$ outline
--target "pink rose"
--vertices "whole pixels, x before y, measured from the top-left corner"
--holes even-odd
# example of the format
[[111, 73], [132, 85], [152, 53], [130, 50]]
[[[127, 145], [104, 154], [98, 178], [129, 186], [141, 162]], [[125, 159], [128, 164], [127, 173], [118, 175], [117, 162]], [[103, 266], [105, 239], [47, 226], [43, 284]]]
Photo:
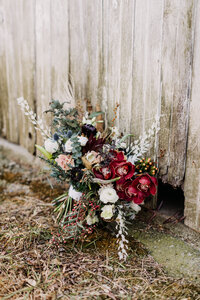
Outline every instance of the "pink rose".
[[60, 167], [65, 171], [67, 171], [71, 168], [70, 166], [74, 167], [74, 161], [71, 155], [64, 155], [62, 154], [58, 156], [55, 160]]

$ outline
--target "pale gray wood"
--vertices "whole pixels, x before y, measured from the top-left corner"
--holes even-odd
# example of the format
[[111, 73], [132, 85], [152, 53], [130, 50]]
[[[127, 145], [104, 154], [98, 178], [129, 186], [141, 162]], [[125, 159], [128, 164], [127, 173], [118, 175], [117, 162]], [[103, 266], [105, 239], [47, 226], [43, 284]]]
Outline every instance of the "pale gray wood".
[[51, 95], [54, 100], [59, 100], [63, 102], [66, 101], [66, 95], [65, 88], [69, 79], [69, 30], [68, 25], [69, 21], [68, 10], [68, 1], [64, 0], [51, 0], [50, 24], [51, 28]]
[[164, 156], [160, 158], [159, 162], [160, 166], [160, 174], [163, 180], [175, 186], [183, 183], [185, 171], [186, 148], [187, 140], [189, 103], [190, 92], [189, 94], [190, 86], [191, 61], [192, 41], [192, 29], [193, 1], [189, 0], [184, 0], [182, 1], [165, 1], [165, 5], [163, 25], [162, 61], [162, 71], [161, 75], [162, 87], [161, 118], [161, 130], [159, 136], [159, 147], [164, 152]]
[[[103, 55], [103, 67], [102, 82], [105, 94], [105, 98], [104, 109], [105, 110], [109, 121], [111, 121], [114, 117], [114, 109], [116, 104], [120, 102], [120, 80], [121, 76], [120, 71], [121, 59], [121, 32], [122, 10], [122, 1], [114, 1], [105, 0], [103, 3]], [[114, 125], [119, 126], [119, 111]]]
[[136, 1], [135, 12], [134, 48], [133, 51], [134, 54], [132, 88], [133, 86], [132, 105], [132, 121], [131, 126], [132, 132], [137, 137], [149, 129], [151, 125], [160, 114], [160, 95], [162, 87], [160, 78], [161, 68], [161, 52], [162, 42], [163, 20], [163, 1], [144, 1]]
[[[69, 2], [69, 29], [70, 33], [69, 36], [70, 40], [69, 45], [69, 71], [71, 76], [75, 83], [76, 98], [80, 100], [86, 98], [92, 99], [93, 107], [94, 109], [97, 102], [101, 95], [101, 68], [102, 36], [102, 2], [97, 0], [90, 0], [86, 1], [77, 0]], [[85, 104], [83, 101], [83, 107]], [[79, 82], [78, 86], [76, 83]]]
[[1, 39], [0, 48], [0, 68], [1, 72], [0, 79], [0, 108], [1, 110], [0, 114], [1, 122], [1, 135], [6, 138], [9, 139], [8, 132], [9, 132], [9, 128], [8, 107], [9, 104], [8, 99], [8, 87], [6, 67], [6, 27], [6, 22], [7, 24], [6, 17], [6, 8], [3, 0], [1, 0], [0, 3], [0, 41]]
[[[35, 23], [36, 21], [35, 28], [35, 39], [36, 44], [35, 48], [36, 54], [36, 87], [35, 91], [36, 101], [36, 111], [39, 116], [43, 118], [47, 126], [51, 119], [49, 115], [44, 114], [43, 112], [48, 109], [51, 98], [51, 0], [47, 0], [39, 1], [41, 0], [36, 0], [35, 19], [36, 17]], [[37, 131], [37, 143], [42, 145], [44, 140], [39, 131]]]
[[[17, 105], [16, 99], [22, 95], [28, 99], [28, 103], [33, 107], [34, 99], [34, 1], [30, 1], [28, 6], [27, 1], [21, 0], [17, 2], [8, 0], [9, 1], [1, 1], [2, 7], [5, 10], [2, 12], [1, 33], [2, 41], [1, 45], [2, 49], [2, 71], [1, 88], [3, 85], [2, 108], [4, 122], [3, 135], [5, 134], [12, 141], [20, 144], [27, 148], [30, 152], [34, 152], [35, 137], [35, 133], [32, 125], [22, 113], [17, 109]], [[10, 118], [5, 119], [6, 114]], [[6, 77], [6, 86], [5, 83], [5, 75]], [[29, 21], [29, 26], [26, 25]], [[6, 128], [6, 134], [4, 132]]]
[[186, 170], [184, 186], [185, 202], [185, 214], [186, 218], [185, 223], [189, 226], [197, 230], [200, 230], [200, 129], [199, 114], [200, 110], [199, 89], [200, 67], [200, 2], [198, 1], [195, 8], [195, 21], [194, 44], [193, 71], [192, 74], [192, 86], [190, 107], [189, 128], [188, 141]]

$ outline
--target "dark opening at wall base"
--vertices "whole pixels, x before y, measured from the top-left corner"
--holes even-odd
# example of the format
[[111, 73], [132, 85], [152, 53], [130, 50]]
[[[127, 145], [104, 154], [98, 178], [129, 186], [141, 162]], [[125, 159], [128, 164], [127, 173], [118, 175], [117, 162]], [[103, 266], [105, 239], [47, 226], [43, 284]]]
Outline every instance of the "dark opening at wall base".
[[159, 206], [161, 202], [163, 202], [162, 205], [161, 209], [159, 211], [160, 213], [165, 215], [167, 216], [171, 216], [174, 214], [184, 215], [184, 193], [182, 189], [180, 187], [176, 188], [172, 187], [171, 185], [162, 183], [161, 179], [160, 181], [159, 179], [158, 189], [157, 206]]

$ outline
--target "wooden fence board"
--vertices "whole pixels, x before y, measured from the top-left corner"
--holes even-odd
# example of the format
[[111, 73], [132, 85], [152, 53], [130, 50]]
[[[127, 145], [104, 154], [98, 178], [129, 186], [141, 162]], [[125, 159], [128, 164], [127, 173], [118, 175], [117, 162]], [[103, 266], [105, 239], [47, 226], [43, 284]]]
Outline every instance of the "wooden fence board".
[[0, 35], [1, 39], [0, 48], [0, 68], [1, 72], [0, 79], [0, 104], [1, 130], [1, 135], [4, 137], [9, 139], [8, 132], [9, 134], [9, 127], [8, 108], [9, 104], [8, 97], [8, 85], [7, 78], [6, 57], [6, 49], [6, 22], [7, 24], [6, 15], [6, 8], [4, 4], [4, 0], [0, 0]]
[[[35, 28], [36, 50], [36, 80], [35, 84], [36, 86], [35, 90], [36, 96], [36, 109], [37, 114], [45, 120], [46, 124], [50, 121], [50, 117], [42, 113], [48, 108], [49, 103], [51, 99], [51, 21], [51, 0], [47, 0], [39, 1], [41, 0], [36, 0], [36, 18], [35, 22], [36, 22]], [[37, 133], [37, 144], [43, 144], [43, 139], [39, 131]]]
[[193, 71], [192, 74], [192, 87], [190, 107], [189, 130], [188, 138], [187, 157], [186, 170], [184, 186], [185, 200], [185, 212], [186, 218], [185, 223], [189, 226], [198, 230], [200, 227], [200, 184], [199, 186], [200, 178], [200, 131], [199, 114], [200, 110], [199, 91], [200, 65], [200, 2], [196, 2], [195, 12], [195, 23], [194, 46]]
[[162, 82], [161, 125], [160, 139], [159, 144], [161, 149], [165, 152], [164, 156], [160, 158], [161, 174], [163, 180], [174, 185], [181, 185], [183, 182], [185, 170], [186, 146], [187, 141], [188, 119], [188, 111], [190, 92], [190, 76], [191, 70], [192, 30], [191, 23], [193, 7], [193, 1], [187, 0], [182, 1], [166, 1], [165, 4], [163, 31], [162, 68]]
[[69, 79], [69, 30], [68, 25], [69, 21], [68, 10], [68, 1], [64, 0], [51, 0], [50, 22], [51, 30], [51, 95], [53, 99], [58, 99], [62, 101], [66, 101], [66, 97], [65, 88]]
[[160, 113], [160, 95], [162, 86], [160, 80], [161, 57], [163, 14], [163, 3], [160, 1], [151, 1], [151, 3], [144, 0], [145, 1], [136, 1], [135, 16], [134, 60], [133, 67], [133, 88], [132, 111], [132, 132], [137, 136], [149, 129], [152, 124]]

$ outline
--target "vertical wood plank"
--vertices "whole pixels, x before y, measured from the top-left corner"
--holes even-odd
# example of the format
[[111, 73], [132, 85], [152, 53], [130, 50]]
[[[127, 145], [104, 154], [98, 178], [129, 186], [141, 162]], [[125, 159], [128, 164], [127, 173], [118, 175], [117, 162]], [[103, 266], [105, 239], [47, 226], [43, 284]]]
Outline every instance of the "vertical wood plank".
[[200, 109], [199, 92], [200, 65], [200, 2], [196, 2], [195, 10], [195, 22], [194, 45], [193, 70], [192, 77], [192, 86], [190, 107], [189, 128], [188, 141], [186, 170], [184, 186], [185, 202], [185, 224], [197, 230], [200, 230], [200, 134], [199, 136], [200, 130], [199, 113]]
[[133, 79], [132, 113], [132, 125], [131, 123], [132, 132], [137, 136], [150, 128], [151, 124], [155, 121], [156, 115], [159, 115], [160, 105], [160, 100], [161, 84], [160, 80], [161, 60], [161, 56], [163, 21], [163, 1], [154, 0], [150, 1], [136, 1], [135, 13], [134, 48]]
[[[44, 119], [47, 126], [50, 121], [50, 116], [43, 113], [48, 107], [51, 100], [51, 22], [51, 0], [47, 0], [39, 1], [41, 0], [36, 0], [36, 27], [35, 31], [36, 39], [36, 87], [35, 91], [36, 95], [36, 102], [37, 114]], [[43, 139], [40, 133], [37, 130], [37, 144], [43, 144]]]
[[79, 99], [84, 99], [85, 97], [92, 99], [93, 107], [97, 104], [98, 97], [101, 93], [100, 88], [101, 90], [101, 59], [102, 37], [102, 2], [97, 0], [90, 0], [86, 1], [76, 0], [72, 2], [69, 2], [70, 34], [70, 65], [69, 69], [76, 86], [76, 97]]
[[[51, 0], [51, 20], [50, 18], [51, 26], [51, 94], [53, 99], [58, 99], [62, 102], [66, 101], [66, 95], [65, 88], [69, 79], [69, 30], [68, 25], [69, 21], [68, 10], [68, 1], [64, 0]], [[75, 103], [71, 103], [72, 107]]]
[[[6, 63], [6, 68], [3, 77], [7, 75], [7, 85], [8, 87], [5, 101], [3, 106], [7, 113], [7, 121], [3, 123], [6, 124], [6, 135], [10, 141], [20, 144], [27, 148], [30, 152], [34, 152], [35, 133], [32, 125], [18, 109], [16, 99], [21, 96], [27, 98], [29, 104], [33, 107], [34, 97], [33, 92], [34, 94], [34, 1], [30, 1], [28, 7], [26, 1], [22, 0], [15, 2], [9, 0], [2, 2], [5, 10], [3, 19], [4, 27], [4, 46], [5, 48], [3, 58], [5, 60], [4, 67]], [[4, 93], [7, 91], [5, 86]]]
[[[17, 31], [17, 21], [20, 14], [20, 9], [16, 10], [15, 3], [11, 4], [11, 1], [4, 1], [3, 4], [5, 11], [5, 39], [4, 39], [6, 51], [5, 53], [6, 67], [6, 78], [8, 90], [7, 96], [8, 98], [6, 100], [7, 104], [5, 108], [7, 113], [6, 118], [8, 119], [6, 129], [6, 137], [11, 141], [18, 144], [19, 138], [19, 130], [15, 130], [18, 128], [18, 116], [16, 113], [16, 99], [18, 94], [21, 94], [21, 85], [19, 85], [19, 78], [21, 75], [21, 70], [20, 70], [17, 58], [19, 55], [19, 42], [16, 35]], [[16, 23], [16, 26], [13, 25]]]
[[[22, 31], [19, 42], [20, 43], [18, 60], [21, 70], [21, 76], [19, 79], [18, 86], [22, 85], [22, 94], [29, 104], [32, 109], [35, 110], [35, 87], [34, 83], [35, 79], [34, 77], [35, 71], [35, 0], [28, 1], [24, 0], [19, 2], [16, 8], [21, 10], [21, 15], [17, 22], [19, 27], [18, 32]], [[36, 133], [33, 126], [27, 118], [20, 112], [19, 119], [19, 125], [20, 130], [19, 135], [19, 143], [27, 149], [32, 153], [34, 152], [34, 148], [36, 139]], [[18, 97], [22, 95], [17, 95]]]
[[3, 0], [1, 0], [0, 3], [0, 41], [1, 39], [0, 48], [0, 69], [1, 73], [0, 80], [0, 110], [1, 110], [0, 114], [1, 122], [1, 135], [6, 138], [8, 138], [9, 127], [8, 110], [8, 87], [7, 83], [6, 56], [6, 21], [7, 23], [6, 16], [6, 8]]
[[[106, 101], [104, 104], [105, 108], [107, 111], [107, 116], [109, 121], [113, 120], [114, 114], [114, 109], [117, 103], [120, 103], [120, 76], [121, 54], [121, 31], [122, 9], [122, 1], [115, 1], [103, 0], [103, 62], [103, 67], [102, 82], [105, 93], [105, 97]], [[118, 126], [119, 124], [119, 113], [115, 125]]]
[[180, 186], [183, 182], [185, 171], [185, 164], [188, 126], [188, 113], [190, 92], [191, 55], [192, 45], [192, 21], [193, 1], [187, 0], [182, 1], [165, 1], [163, 32], [162, 63], [162, 92], [161, 115], [161, 127], [159, 143], [160, 149], [162, 149], [164, 156], [160, 158], [159, 163], [161, 167], [160, 170], [160, 174], [163, 180], [175, 186]]
[[135, 1], [130, 0], [128, 1], [122, 2], [122, 6], [121, 29], [121, 44], [120, 67], [120, 90], [119, 101], [120, 105], [119, 110], [119, 127], [121, 132], [126, 133], [131, 133], [131, 123], [133, 122], [131, 110], [132, 110], [132, 87], [133, 79], [132, 81], [133, 67], [134, 45], [135, 7]]

